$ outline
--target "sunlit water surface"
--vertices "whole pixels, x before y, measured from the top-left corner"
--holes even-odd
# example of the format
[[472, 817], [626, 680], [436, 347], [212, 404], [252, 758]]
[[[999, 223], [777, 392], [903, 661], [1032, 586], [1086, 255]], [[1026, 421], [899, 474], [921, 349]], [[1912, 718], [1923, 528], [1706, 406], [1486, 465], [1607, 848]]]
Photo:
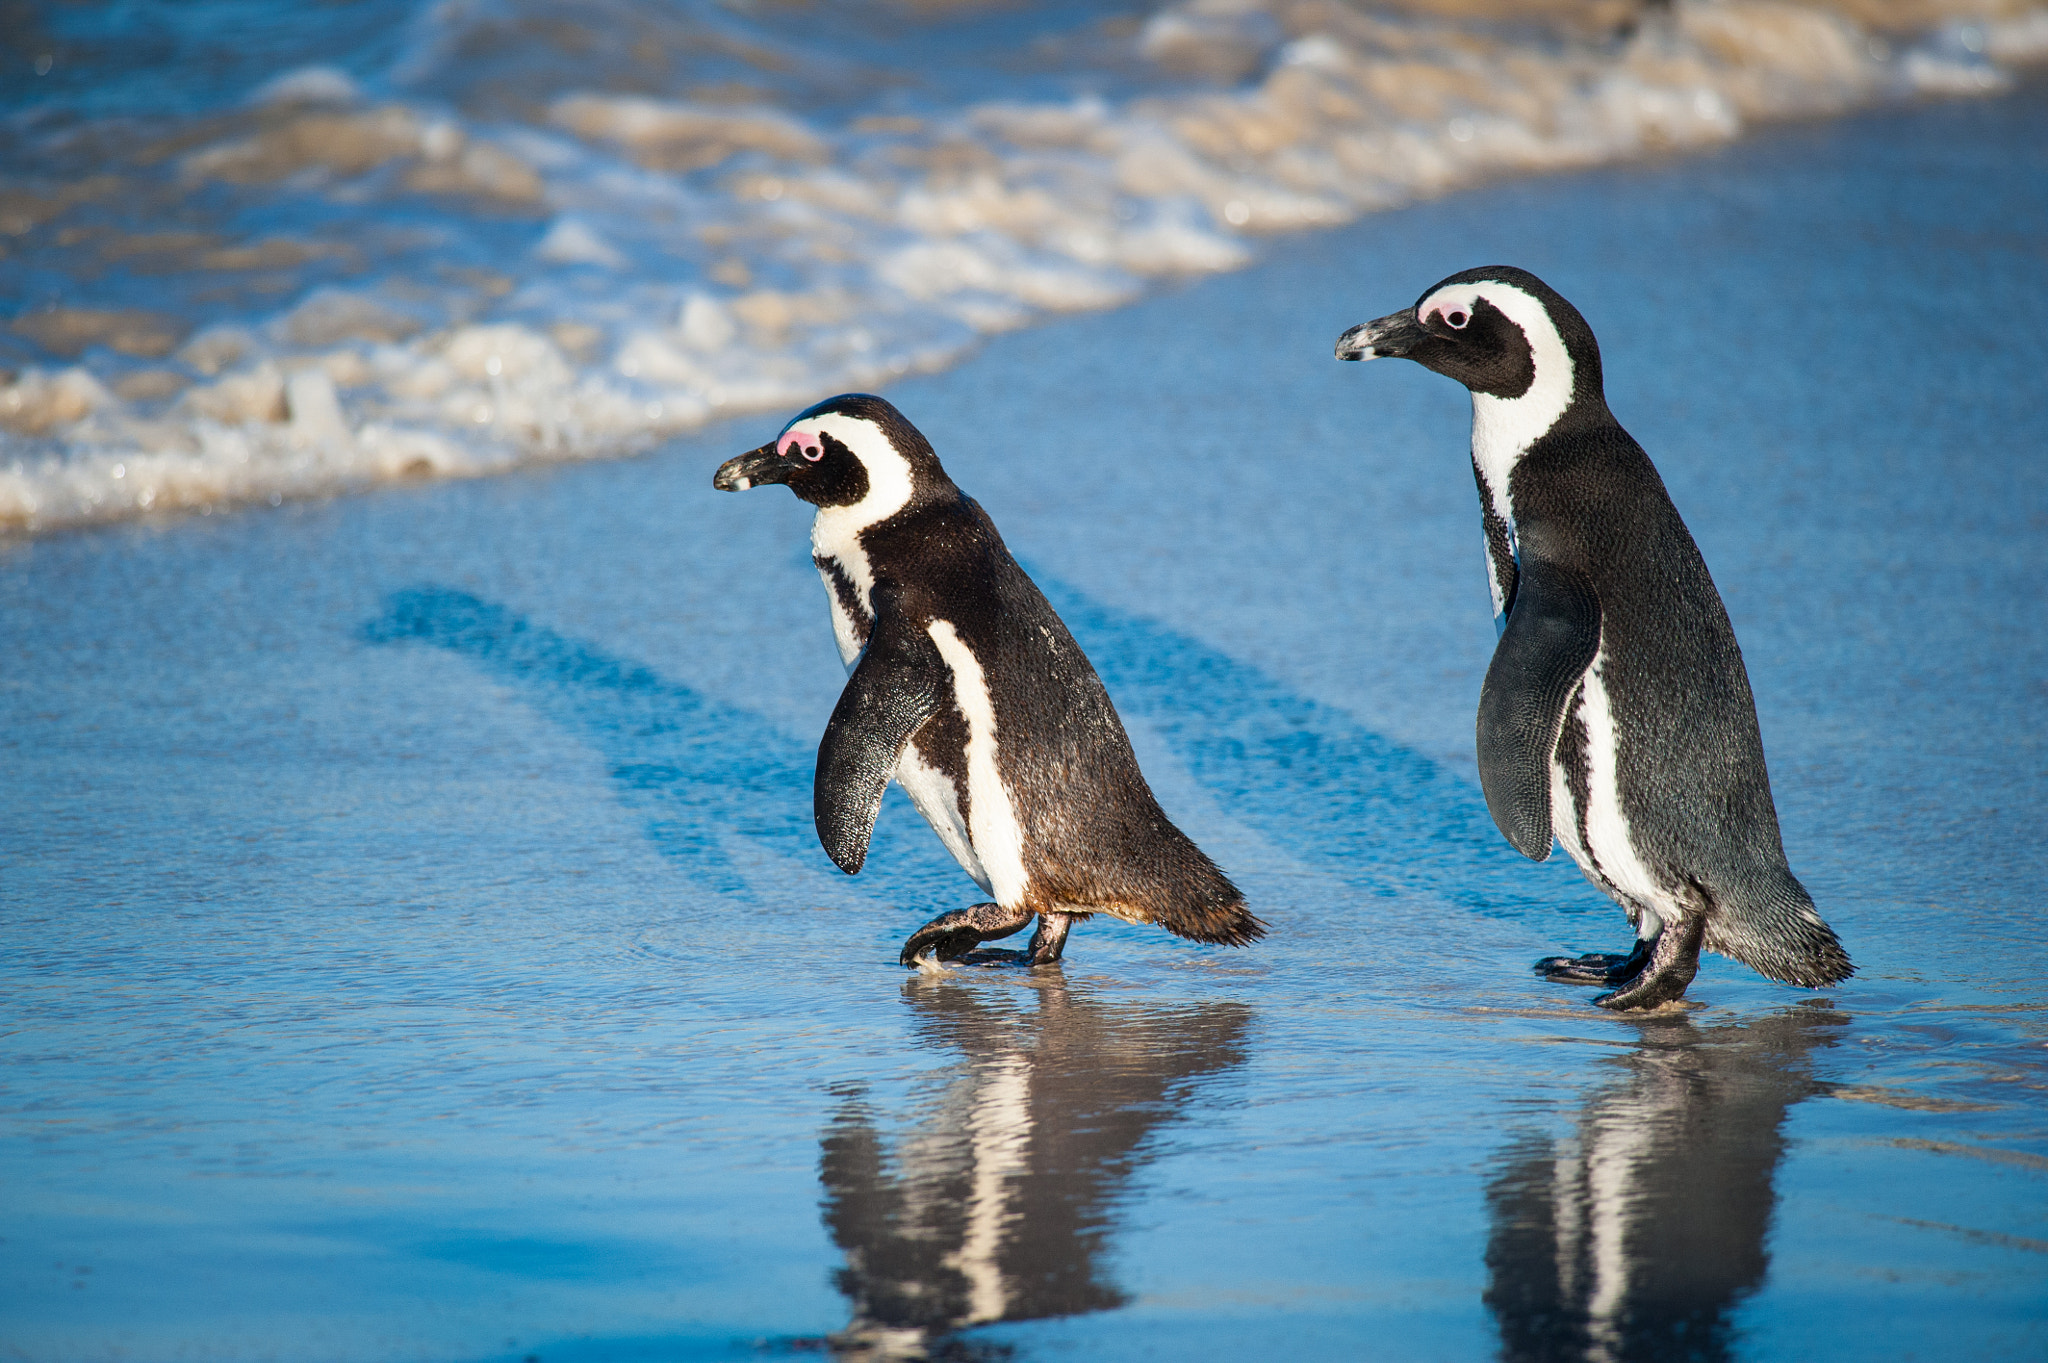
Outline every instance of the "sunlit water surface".
[[[1097, 921], [1079, 930], [1060, 969], [905, 975], [894, 952], [911, 927], [974, 891], [896, 795], [858, 880], [833, 870], [808, 828], [811, 756], [840, 682], [799, 506], [776, 489], [727, 498], [708, 487], [715, 462], [772, 434], [779, 417], [730, 423], [641, 459], [16, 542], [0, 560], [6, 874], [0, 1339], [22, 1359], [577, 1360], [839, 1353], [852, 1358], [2037, 1359], [2048, 1346], [2048, 1076], [2040, 900], [2048, 642], [2035, 601], [2048, 563], [2048, 348], [2026, 302], [2048, 296], [2048, 99], [2040, 91], [1778, 132], [1705, 159], [1498, 187], [1284, 244], [1265, 265], [1127, 308], [1008, 336], [955, 372], [889, 388], [1046, 588], [1105, 677], [1164, 805], [1245, 887], [1273, 935], [1240, 952]], [[1537, 269], [1577, 302], [1603, 337], [1612, 405], [1652, 452], [1713, 567], [1747, 651], [1792, 861], [1860, 965], [1837, 991], [1797, 992], [1710, 959], [1682, 1010], [1618, 1018], [1528, 972], [1538, 955], [1619, 945], [1626, 924], [1568, 865], [1521, 862], [1490, 827], [1470, 764], [1471, 715], [1491, 641], [1460, 391], [1414, 367], [1336, 365], [1333, 338], [1459, 267], [1503, 258]]]

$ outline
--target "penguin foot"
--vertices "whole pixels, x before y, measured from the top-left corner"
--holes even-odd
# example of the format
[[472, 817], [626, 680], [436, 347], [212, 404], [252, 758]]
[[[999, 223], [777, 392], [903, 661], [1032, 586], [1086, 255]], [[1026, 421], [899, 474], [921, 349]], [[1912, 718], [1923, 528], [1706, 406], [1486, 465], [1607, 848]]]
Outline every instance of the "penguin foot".
[[[903, 944], [899, 964], [909, 968], [919, 968], [919, 957], [930, 951], [941, 962], [957, 961], [984, 941], [1000, 939], [1018, 932], [1031, 920], [1032, 914], [1029, 909], [1006, 909], [994, 903], [984, 903], [942, 914], [923, 925]], [[1035, 948], [1039, 939], [1035, 936], [1032, 943]]]
[[1639, 938], [1631, 952], [1624, 956], [1608, 953], [1591, 953], [1577, 957], [1548, 957], [1535, 962], [1534, 970], [1553, 982], [1589, 985], [1623, 985], [1635, 979], [1652, 960], [1652, 941]]
[[1705, 924], [1704, 916], [1696, 914], [1668, 926], [1649, 945], [1649, 960], [1637, 975], [1620, 989], [1595, 997], [1594, 1002], [1601, 1007], [1617, 1011], [1633, 1011], [1653, 1008], [1680, 998], [1696, 975]]

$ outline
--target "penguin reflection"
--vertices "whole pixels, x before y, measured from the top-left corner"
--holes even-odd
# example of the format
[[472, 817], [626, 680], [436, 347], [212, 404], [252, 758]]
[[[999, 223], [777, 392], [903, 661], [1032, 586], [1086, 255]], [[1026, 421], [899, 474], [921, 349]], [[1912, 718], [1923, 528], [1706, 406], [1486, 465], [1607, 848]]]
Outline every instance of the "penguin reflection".
[[1789, 1107], [1826, 1087], [1810, 1076], [1807, 1054], [1845, 1024], [1826, 1007], [1809, 1005], [1744, 1025], [1701, 1029], [1682, 1019], [1642, 1020], [1639, 1047], [1618, 1061], [1625, 1076], [1592, 1098], [1569, 1137], [1523, 1141], [1510, 1149], [1504, 1170], [1489, 1187], [1488, 1306], [1498, 1319], [1504, 1359], [1519, 1363], [1582, 1360], [1586, 1363], [1711, 1363], [1732, 1357], [1733, 1311], [1767, 1276], [1765, 1239], [1774, 1205], [1773, 1176], [1784, 1147], [1782, 1122]]
[[1101, 1258], [1115, 1226], [1114, 1208], [1128, 1179], [1147, 1159], [1146, 1138], [1177, 1114], [1197, 1082], [1241, 1064], [1250, 1010], [1228, 1003], [1167, 1009], [1111, 1005], [1057, 977], [995, 997], [973, 982], [915, 979], [904, 987], [923, 1039], [933, 1047], [959, 1053], [943, 1090], [921, 1107], [916, 1126], [889, 1139], [864, 1095], [852, 1093], [822, 1140], [823, 1219], [847, 1260], [836, 1281], [851, 1303], [853, 1322], [829, 1342], [837, 1356], [863, 1359], [1003, 1357], [948, 1335], [967, 1326], [1073, 1315], [1121, 1306], [1126, 1298], [1103, 1274]]

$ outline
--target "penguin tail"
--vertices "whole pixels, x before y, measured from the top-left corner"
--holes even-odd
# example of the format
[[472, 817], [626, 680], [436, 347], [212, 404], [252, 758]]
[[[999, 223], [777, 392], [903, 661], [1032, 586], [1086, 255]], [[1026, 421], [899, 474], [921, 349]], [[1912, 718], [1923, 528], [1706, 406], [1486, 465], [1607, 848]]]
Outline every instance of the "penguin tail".
[[1820, 917], [1807, 890], [1787, 869], [1779, 869], [1742, 886], [1734, 893], [1715, 894], [1703, 887], [1695, 886], [1712, 907], [1708, 914], [1703, 947], [1745, 964], [1768, 978], [1801, 987], [1825, 987], [1849, 978], [1855, 968], [1835, 933]]
[[1249, 911], [1241, 896], [1228, 905], [1205, 905], [1197, 912], [1189, 913], [1183, 905], [1179, 911], [1157, 918], [1159, 924], [1176, 935], [1200, 942], [1233, 946], [1247, 946], [1265, 937], [1267, 926]]
[[1218, 868], [1190, 844], [1197, 864], [1183, 868], [1148, 904], [1150, 920], [1183, 938], [1206, 943], [1245, 947], [1266, 936], [1267, 926], [1250, 912], [1242, 894]]
[[1243, 895], [1215, 863], [1159, 810], [1140, 781], [1136, 790], [1145, 800], [1129, 799], [1116, 811], [1124, 818], [1087, 824], [1071, 820], [1038, 843], [1049, 854], [1031, 868], [1033, 898], [1042, 905], [1071, 913], [1105, 913], [1128, 922], [1155, 925], [1190, 941], [1244, 947], [1264, 938], [1268, 927], [1250, 912]]
[[1126, 863], [1111, 874], [1090, 876], [1080, 883], [1071, 882], [1055, 890], [1050, 897], [1068, 912], [1104, 912], [1127, 921], [1156, 925], [1180, 937], [1211, 944], [1247, 946], [1266, 936], [1267, 926], [1251, 913], [1240, 890], [1185, 837], [1173, 839], [1164, 853], [1139, 864]]

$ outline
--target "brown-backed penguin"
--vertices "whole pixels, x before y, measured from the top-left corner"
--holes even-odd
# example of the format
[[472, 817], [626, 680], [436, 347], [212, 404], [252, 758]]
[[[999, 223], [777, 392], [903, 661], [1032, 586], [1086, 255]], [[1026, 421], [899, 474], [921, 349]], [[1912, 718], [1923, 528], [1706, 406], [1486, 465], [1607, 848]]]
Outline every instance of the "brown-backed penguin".
[[1140, 771], [1122, 725], [1092, 666], [1042, 594], [1011, 556], [987, 514], [949, 479], [928, 441], [889, 401], [851, 393], [815, 405], [789, 422], [773, 441], [721, 465], [713, 485], [732, 492], [777, 482], [816, 507], [812, 555], [827, 589], [839, 654], [850, 675], [819, 749], [814, 798], [817, 831], [829, 856], [850, 875], [861, 870], [885, 788], [894, 778], [962, 867], [994, 901], [939, 915], [912, 934], [900, 953], [906, 966], [928, 953], [950, 961], [1038, 920], [1025, 959], [1035, 966], [1058, 961], [1071, 925], [1097, 912], [1161, 927], [1193, 940], [1245, 946], [1265, 932], [1231, 882], [1163, 813]]

